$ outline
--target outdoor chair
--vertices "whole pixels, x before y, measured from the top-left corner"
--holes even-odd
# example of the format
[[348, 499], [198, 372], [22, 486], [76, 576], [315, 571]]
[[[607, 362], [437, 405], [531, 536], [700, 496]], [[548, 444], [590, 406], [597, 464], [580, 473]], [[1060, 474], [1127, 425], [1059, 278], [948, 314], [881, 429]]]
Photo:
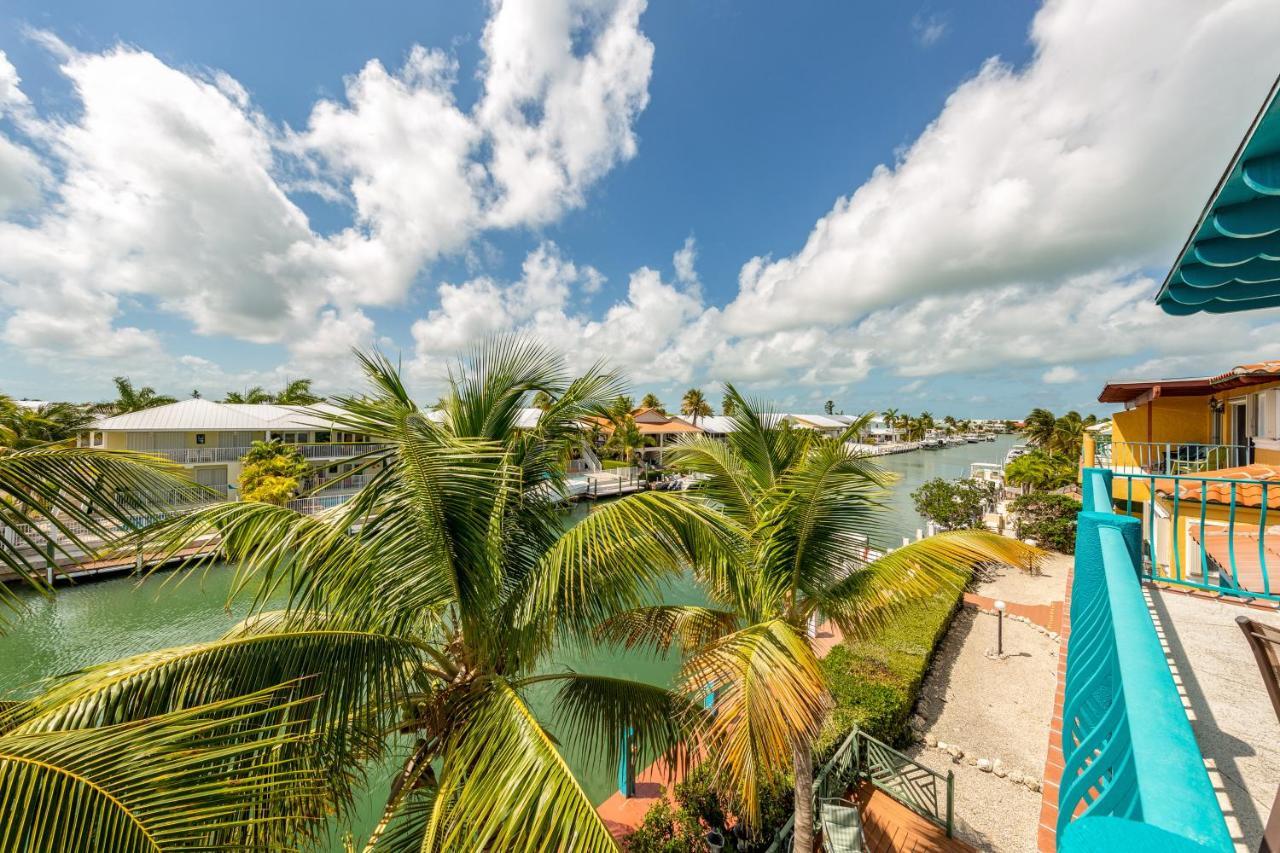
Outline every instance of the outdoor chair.
[[859, 810], [856, 804], [848, 800], [837, 798], [821, 799], [819, 808], [823, 839], [823, 850], [827, 853], [860, 853], [864, 850], [862, 824]]
[[[1280, 629], [1253, 620], [1242, 615], [1235, 618], [1244, 633], [1254, 655], [1278, 721], [1280, 721]], [[1280, 788], [1278, 788], [1259, 849], [1259, 853], [1280, 853]]]

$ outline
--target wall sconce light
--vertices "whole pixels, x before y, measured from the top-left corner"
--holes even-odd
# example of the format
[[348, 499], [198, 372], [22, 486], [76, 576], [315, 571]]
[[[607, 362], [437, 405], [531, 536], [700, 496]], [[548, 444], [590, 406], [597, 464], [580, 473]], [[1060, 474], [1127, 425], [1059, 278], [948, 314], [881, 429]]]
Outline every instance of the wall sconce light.
[[1219, 414], [1223, 412], [1225, 408], [1225, 404], [1215, 396], [1211, 396], [1208, 402], [1209, 407], [1212, 412]]

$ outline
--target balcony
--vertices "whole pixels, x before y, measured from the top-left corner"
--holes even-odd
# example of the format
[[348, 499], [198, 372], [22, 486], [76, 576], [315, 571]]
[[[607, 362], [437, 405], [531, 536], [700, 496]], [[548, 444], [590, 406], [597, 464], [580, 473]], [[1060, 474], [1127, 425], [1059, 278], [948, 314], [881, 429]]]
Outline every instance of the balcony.
[[1139, 573], [1142, 566], [1142, 521], [1112, 510], [1112, 473], [1094, 467], [1084, 471], [1084, 511], [1080, 512], [1070, 610], [1071, 629], [1060, 730], [1063, 769], [1058, 793], [1057, 848], [1066, 853], [1148, 849], [1233, 850], [1232, 838], [1144, 596]]
[[1105, 442], [1097, 444], [1091, 465], [1107, 469], [1117, 473], [1183, 475], [1248, 465], [1252, 460], [1253, 448], [1247, 445], [1177, 442]]
[[[240, 447], [202, 447], [171, 449], [159, 449], [143, 451], [185, 465], [239, 461], [251, 448], [246, 446]], [[352, 458], [384, 448], [389, 445], [376, 443], [333, 443], [331, 444], [298, 444], [284, 445], [297, 450], [304, 458], [312, 460], [322, 460]]]

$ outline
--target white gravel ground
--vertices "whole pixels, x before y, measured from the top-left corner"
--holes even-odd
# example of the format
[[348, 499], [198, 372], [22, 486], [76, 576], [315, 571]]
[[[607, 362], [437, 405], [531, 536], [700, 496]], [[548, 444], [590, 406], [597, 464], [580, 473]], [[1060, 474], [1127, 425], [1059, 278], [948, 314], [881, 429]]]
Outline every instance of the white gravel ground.
[[[924, 737], [960, 748], [961, 759], [921, 742], [910, 751], [915, 759], [938, 772], [954, 771], [957, 836], [984, 851], [1034, 851], [1041, 801], [1038, 787], [1042, 773], [1057, 673], [1057, 644], [1032, 625], [1005, 620], [1005, 658], [995, 660], [996, 617], [967, 608], [958, 613], [925, 680], [917, 712], [925, 721]], [[1024, 604], [1042, 604], [1061, 600], [1069, 558], [1052, 557], [1043, 566], [1043, 574], [1031, 577], [1015, 570], [998, 570], [983, 580], [976, 590], [982, 594]], [[998, 759], [1004, 776], [982, 771], [970, 761]], [[1014, 780], [1020, 776], [1035, 780], [1035, 790]]]

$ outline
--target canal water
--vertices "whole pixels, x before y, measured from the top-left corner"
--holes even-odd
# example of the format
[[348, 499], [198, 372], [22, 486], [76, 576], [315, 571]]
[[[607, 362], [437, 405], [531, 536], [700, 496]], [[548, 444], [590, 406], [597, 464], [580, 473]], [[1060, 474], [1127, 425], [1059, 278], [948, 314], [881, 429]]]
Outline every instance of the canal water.
[[[156, 574], [144, 580], [122, 577], [61, 588], [52, 600], [26, 594], [28, 612], [12, 619], [0, 639], [0, 700], [29, 693], [40, 679], [140, 652], [215, 639], [246, 615], [244, 605], [225, 606], [232, 573], [223, 566], [181, 577], [173, 572]], [[910, 491], [933, 477], [955, 478], [967, 475], [970, 462], [1000, 462], [1015, 439], [1003, 436], [994, 443], [968, 444], [941, 450], [919, 451], [878, 458], [879, 465], [898, 476], [886, 500], [892, 509], [882, 529], [872, 534], [875, 544], [895, 546], [924, 526], [911, 504]], [[678, 660], [563, 649], [548, 666], [548, 671], [574, 670], [669, 685], [678, 669]], [[595, 802], [602, 802], [616, 786], [616, 768], [607, 756], [588, 756], [567, 748], [564, 754]], [[701, 603], [692, 581], [673, 585], [664, 597], [672, 603]], [[594, 506], [586, 502], [574, 506], [565, 522], [572, 525]], [[545, 712], [550, 706], [550, 689], [530, 697]], [[366, 811], [371, 826], [379, 797], [374, 794]]]

